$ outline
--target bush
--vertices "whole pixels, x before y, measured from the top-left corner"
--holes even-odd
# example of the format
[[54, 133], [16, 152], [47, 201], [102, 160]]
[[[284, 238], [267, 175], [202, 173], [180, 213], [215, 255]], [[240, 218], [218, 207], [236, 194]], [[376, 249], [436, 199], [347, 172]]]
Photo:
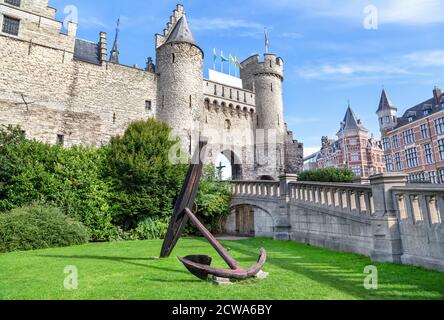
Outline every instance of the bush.
[[[110, 206], [110, 196], [111, 182], [103, 176], [103, 168], [106, 162], [105, 153], [103, 149], [79, 147], [65, 148], [58, 146], [53, 146], [35, 141], [21, 139], [21, 131], [11, 128], [0, 131], [0, 188], [0, 211], [6, 211], [36, 202], [44, 203], [61, 208], [69, 216], [81, 222], [88, 227], [93, 240], [107, 240], [117, 232], [112, 224], [112, 214]], [[16, 141], [14, 144], [9, 141]]]
[[146, 121], [140, 121], [132, 123], [125, 132], [123, 136], [114, 137], [108, 147], [107, 162], [108, 173], [112, 180], [113, 186], [113, 201], [114, 222], [125, 230], [136, 229], [139, 223], [149, 218], [153, 220], [170, 217], [175, 200], [184, 180], [187, 166], [170, 163], [168, 155], [170, 150], [179, 143], [178, 139], [170, 140], [171, 129], [165, 124], [151, 119]]
[[169, 224], [169, 219], [154, 219], [148, 218], [143, 221], [139, 223], [137, 227], [132, 233], [131, 239], [143, 240], [160, 239], [165, 237]]
[[230, 182], [223, 182], [218, 180], [215, 165], [209, 165], [204, 168], [203, 176], [200, 183], [200, 187], [196, 198], [195, 205], [196, 203], [195, 213], [199, 218], [213, 233], [217, 233], [221, 231], [221, 222], [230, 214], [231, 194], [232, 196]]
[[15, 209], [9, 212], [0, 214], [0, 252], [8, 252], [20, 250], [29, 250], [74, 245], [86, 243], [89, 239], [89, 235], [86, 227], [82, 224], [68, 217], [58, 208], [38, 205], [32, 205], [32, 206]]
[[352, 183], [356, 176], [354, 174], [352, 170], [343, 168], [325, 168], [323, 169], [318, 169], [307, 171], [302, 172], [298, 177], [298, 181], [326, 182], [345, 183]]

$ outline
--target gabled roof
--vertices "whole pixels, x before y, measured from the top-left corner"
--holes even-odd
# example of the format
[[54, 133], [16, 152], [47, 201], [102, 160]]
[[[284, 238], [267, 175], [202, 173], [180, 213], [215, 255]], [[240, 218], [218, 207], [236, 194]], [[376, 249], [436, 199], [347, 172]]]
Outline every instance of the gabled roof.
[[357, 130], [368, 131], [362, 124], [360, 120], [359, 121], [356, 115], [353, 111], [350, 106], [349, 106], [343, 121], [344, 129], [347, 130]]
[[190, 43], [196, 45], [196, 43], [191, 31], [189, 27], [189, 25], [185, 15], [180, 18], [180, 19], [176, 24], [174, 28], [171, 32], [168, 38], [165, 43], [178, 42], [183, 42]]
[[96, 43], [91, 42], [86, 40], [76, 39], [75, 42], [74, 55], [74, 59], [81, 61], [99, 65], [101, 65], [100, 52], [100, 46]]
[[384, 89], [383, 88], [382, 92], [378, 110], [376, 111], [378, 112], [389, 109], [397, 109], [393, 103], [391, 101], [386, 93]]

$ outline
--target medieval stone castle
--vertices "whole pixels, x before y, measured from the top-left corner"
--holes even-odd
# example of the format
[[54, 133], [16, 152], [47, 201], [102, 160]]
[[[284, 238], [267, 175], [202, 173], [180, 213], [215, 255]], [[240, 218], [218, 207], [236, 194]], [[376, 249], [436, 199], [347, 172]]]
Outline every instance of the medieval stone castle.
[[[108, 143], [111, 137], [123, 133], [129, 123], [136, 120], [154, 118], [167, 123], [181, 139], [182, 147], [191, 153], [196, 142], [194, 131], [213, 138], [215, 132], [224, 132], [224, 141], [213, 141], [207, 153], [213, 162], [222, 152], [233, 164], [233, 179], [274, 179], [284, 173], [297, 173], [302, 169], [303, 146], [293, 139], [285, 124], [282, 91], [284, 72], [282, 59], [273, 54], [265, 54], [263, 60], [257, 54], [242, 62], [240, 85], [203, 78], [203, 51], [196, 42], [189, 27], [183, 6], [178, 4], [163, 32], [155, 36], [156, 62], [149, 58], [145, 69], [119, 64], [117, 36], [108, 56], [107, 35], [101, 31], [98, 43], [76, 39], [77, 23], [68, 22], [66, 33], [61, 32], [63, 23], [55, 20], [56, 9], [48, 7], [48, 0], [0, 0], [0, 125], [19, 125], [29, 137], [53, 144], [57, 143], [69, 146], [80, 144], [87, 145], [99, 145]], [[265, 155], [266, 161], [259, 161], [259, 154]], [[270, 138], [270, 132], [275, 132], [274, 137]], [[258, 135], [266, 137], [259, 140]]]

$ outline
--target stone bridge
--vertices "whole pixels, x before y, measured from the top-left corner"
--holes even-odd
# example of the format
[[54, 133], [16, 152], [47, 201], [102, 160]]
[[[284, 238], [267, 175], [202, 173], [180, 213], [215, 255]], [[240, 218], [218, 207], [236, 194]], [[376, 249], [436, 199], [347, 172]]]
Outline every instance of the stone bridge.
[[370, 177], [370, 184], [351, 184], [299, 182], [296, 175], [287, 175], [280, 177], [280, 181], [233, 181], [232, 213], [228, 218], [225, 225], [226, 232], [230, 234], [273, 238], [280, 240], [291, 240], [341, 251], [352, 252], [369, 256], [375, 261], [404, 263], [444, 271], [444, 228], [442, 222], [444, 218], [444, 186], [420, 185], [407, 185], [406, 175], [397, 173], [386, 173]]

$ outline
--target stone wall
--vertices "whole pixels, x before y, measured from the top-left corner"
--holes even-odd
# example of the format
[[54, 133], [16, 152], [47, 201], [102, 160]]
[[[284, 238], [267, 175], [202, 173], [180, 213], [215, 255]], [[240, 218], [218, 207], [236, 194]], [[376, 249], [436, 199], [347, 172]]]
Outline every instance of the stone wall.
[[[101, 66], [74, 60], [71, 52], [39, 45], [23, 40], [0, 36], [0, 59], [2, 66], [0, 70], [0, 123], [5, 124], [20, 125], [29, 138], [35, 138], [50, 143], [55, 143], [58, 135], [64, 135], [65, 145], [69, 146], [77, 144], [96, 145], [107, 143], [112, 135], [122, 134], [129, 122], [154, 116], [156, 108], [157, 80], [155, 74], [129, 67], [107, 63]], [[152, 100], [152, 110], [146, 110], [145, 100]]]

